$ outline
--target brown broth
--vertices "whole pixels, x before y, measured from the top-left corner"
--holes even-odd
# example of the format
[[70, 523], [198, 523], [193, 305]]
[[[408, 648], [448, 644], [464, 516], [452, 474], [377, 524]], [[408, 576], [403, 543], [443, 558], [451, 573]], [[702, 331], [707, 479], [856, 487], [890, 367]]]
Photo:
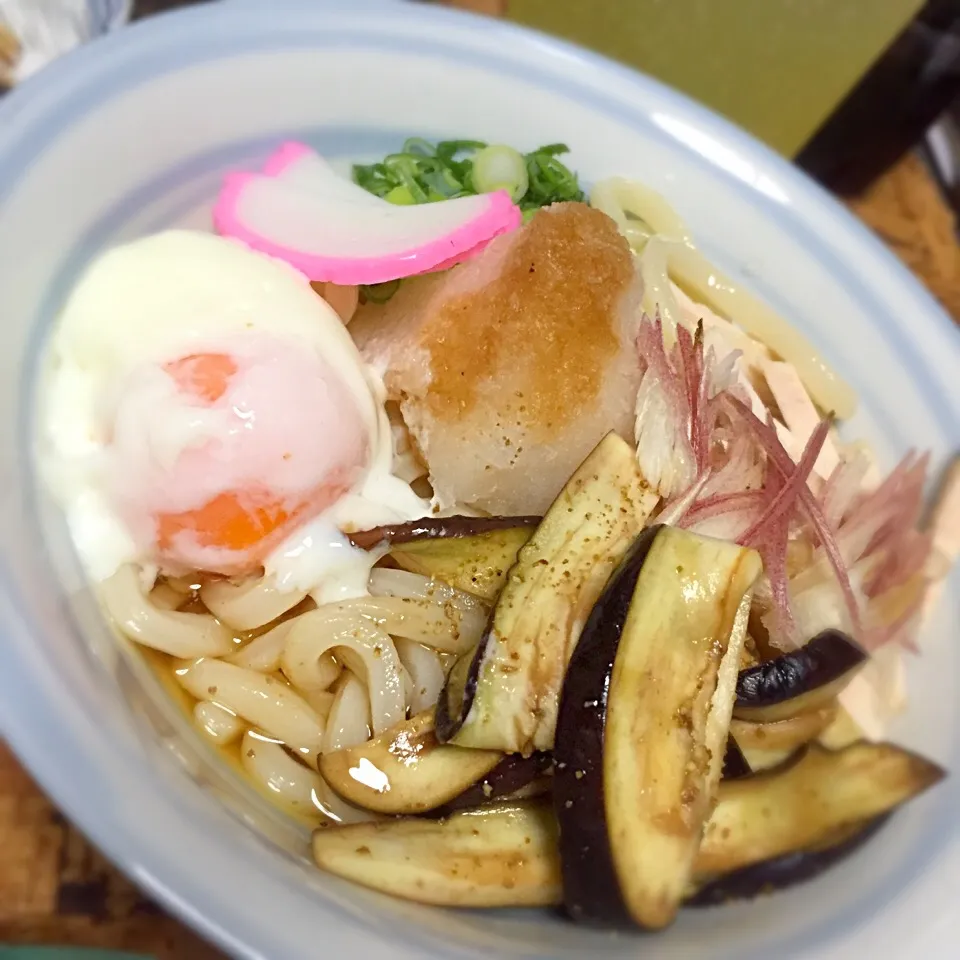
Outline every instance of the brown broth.
[[[175, 658], [149, 647], [131, 643], [133, 654], [141, 659], [157, 679], [164, 692], [187, 719], [197, 739], [216, 760], [227, 767], [232, 775], [237, 776], [276, 809], [305, 826], [314, 827], [328, 820], [319, 809], [308, 812], [298, 810], [285, 803], [279, 802], [275, 794], [265, 788], [247, 773], [241, 759], [242, 736], [228, 745], [218, 745], [198, 727], [194, 717], [194, 708], [199, 701], [186, 691], [177, 681], [174, 674]], [[280, 673], [277, 678], [289, 686], [289, 682]]]

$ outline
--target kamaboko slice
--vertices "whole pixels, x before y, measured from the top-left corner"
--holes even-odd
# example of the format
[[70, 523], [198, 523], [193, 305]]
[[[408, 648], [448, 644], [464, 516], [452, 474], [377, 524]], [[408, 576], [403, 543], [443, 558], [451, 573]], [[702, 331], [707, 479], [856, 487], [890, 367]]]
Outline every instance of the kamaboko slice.
[[451, 266], [479, 252], [494, 238], [519, 227], [523, 215], [504, 190], [421, 205], [397, 206], [372, 195], [334, 172], [325, 160], [305, 145], [291, 142], [283, 144], [268, 160], [262, 173], [234, 172], [227, 175], [214, 209], [214, 223], [218, 232], [292, 265], [312, 281], [348, 285], [380, 283]]

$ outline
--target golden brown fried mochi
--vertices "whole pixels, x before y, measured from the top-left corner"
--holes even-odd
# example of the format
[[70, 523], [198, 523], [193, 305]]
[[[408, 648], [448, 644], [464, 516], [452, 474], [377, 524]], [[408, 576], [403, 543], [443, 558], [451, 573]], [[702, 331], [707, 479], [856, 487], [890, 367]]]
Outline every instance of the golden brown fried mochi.
[[522, 229], [495, 241], [478, 257], [447, 272], [405, 281], [386, 305], [364, 305], [349, 328], [366, 359], [383, 374], [389, 398], [398, 402], [406, 423], [427, 467], [440, 505], [467, 504], [497, 515], [543, 513], [575, 468], [611, 428], [630, 438], [640, 367], [634, 341], [639, 318], [640, 282], [632, 253], [610, 217], [583, 204], [566, 202], [541, 211]]

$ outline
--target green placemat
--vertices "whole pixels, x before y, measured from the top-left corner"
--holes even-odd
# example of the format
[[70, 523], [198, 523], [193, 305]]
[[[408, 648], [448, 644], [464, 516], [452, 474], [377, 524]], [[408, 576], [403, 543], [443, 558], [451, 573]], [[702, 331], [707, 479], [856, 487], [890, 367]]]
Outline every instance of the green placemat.
[[924, 4], [921, 0], [603, 0], [506, 0], [507, 16], [521, 23], [563, 36], [632, 65], [684, 91], [737, 122], [787, 156], [794, 156], [885, 48]]

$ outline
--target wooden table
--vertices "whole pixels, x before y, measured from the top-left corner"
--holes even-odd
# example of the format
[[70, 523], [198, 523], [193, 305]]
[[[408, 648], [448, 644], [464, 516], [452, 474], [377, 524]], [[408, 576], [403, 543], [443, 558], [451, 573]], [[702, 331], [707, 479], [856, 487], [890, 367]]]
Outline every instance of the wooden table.
[[[0, 943], [63, 944], [108, 947], [142, 952], [162, 960], [210, 960], [223, 956], [146, 899], [87, 843], [82, 834], [54, 809], [9, 752], [0, 743]], [[935, 294], [954, 318], [960, 321], [960, 248], [955, 240], [952, 215], [941, 200], [936, 187], [919, 160], [911, 155], [885, 176], [866, 196], [851, 204], [854, 211], [877, 232]], [[150, 0], [153, 8], [171, 0]], [[477, 4], [490, 0], [460, 0]]]

